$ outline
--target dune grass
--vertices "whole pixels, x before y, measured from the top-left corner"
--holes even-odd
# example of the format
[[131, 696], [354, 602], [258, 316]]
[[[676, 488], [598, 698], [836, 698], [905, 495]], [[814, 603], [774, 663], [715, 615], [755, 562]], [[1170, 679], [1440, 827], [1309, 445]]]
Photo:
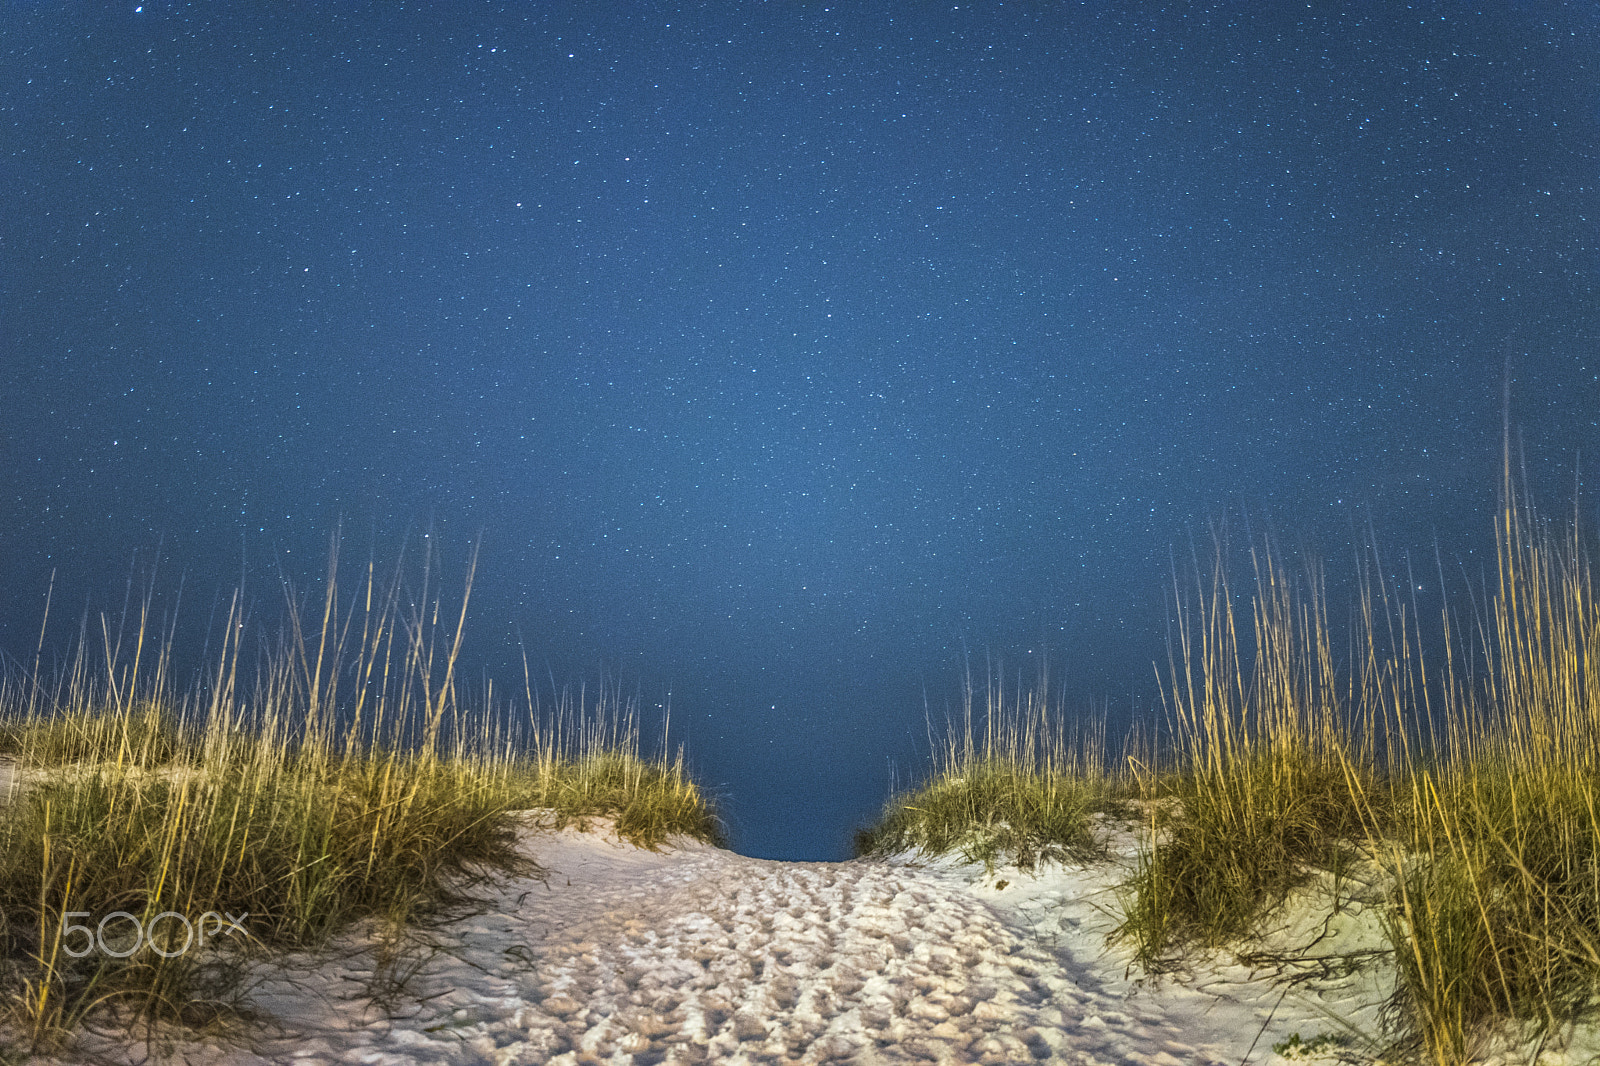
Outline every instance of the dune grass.
[[[1072, 734], [1045, 677], [1031, 688], [988, 675], [981, 696], [968, 681], [959, 720], [948, 723], [927, 781], [889, 801], [878, 823], [856, 834], [858, 854], [951, 853], [993, 867], [1097, 856], [1096, 814], [1142, 812], [1150, 841], [1125, 892], [1119, 934], [1151, 970], [1187, 951], [1240, 944], [1318, 868], [1342, 869], [1357, 854], [1390, 885], [1383, 917], [1397, 980], [1389, 1006], [1394, 1056], [1449, 1066], [1473, 1061], [1495, 1039], [1555, 1040], [1571, 1024], [1595, 1021], [1600, 979], [1600, 620], [1585, 530], [1546, 522], [1515, 489], [1507, 462], [1493, 584], [1473, 594], [1465, 620], [1447, 605], [1433, 623], [1377, 576], [1388, 571], [1367, 548], [1348, 634], [1336, 641], [1319, 568], [1292, 575], [1266, 542], [1252, 546], [1249, 594], [1230, 588], [1225, 537], [1174, 593], [1175, 616], [1163, 690], [1170, 741], [1162, 755], [1109, 761], [1103, 734]], [[102, 623], [94, 668], [87, 640], [57, 677], [13, 676], [0, 683], [0, 752], [19, 760], [26, 784], [0, 811], [0, 989], [23, 1044], [47, 1046], [92, 1013], [207, 1028], [236, 1021], [241, 963], [254, 951], [313, 946], [360, 920], [395, 928], [447, 912], [479, 876], [534, 868], [516, 846], [516, 810], [550, 808], [563, 823], [608, 818], [635, 843], [654, 847], [675, 833], [720, 841], [712, 806], [678, 758], [643, 755], [635, 706], [613, 685], [527, 696], [529, 726], [502, 726], [491, 693], [469, 708], [455, 676], [471, 579], [454, 614], [433, 589], [380, 585], [369, 567], [353, 598], [341, 598], [332, 568], [316, 626], [291, 602], [286, 630], [244, 687], [238, 604], [226, 623], [227, 641], [203, 683], [178, 696], [170, 683], [167, 649], [146, 650], [147, 617], [138, 617], [126, 646]], [[183, 943], [188, 927], [207, 933], [205, 949]]]
[[[1315, 869], [1342, 862], [1352, 849], [1374, 860], [1391, 888], [1384, 920], [1398, 979], [1388, 1010], [1396, 1054], [1446, 1066], [1473, 1061], [1493, 1040], [1549, 1041], [1577, 1022], [1594, 1021], [1600, 968], [1600, 608], [1595, 598], [1587, 549], [1576, 521], [1560, 532], [1515, 493], [1508, 465], [1497, 532], [1497, 581], [1476, 603], [1465, 633], [1447, 606], [1435, 640], [1423, 640], [1414, 604], [1385, 595], [1378, 582], [1364, 578], [1346, 655], [1335, 656], [1317, 573], [1294, 583], [1265, 549], [1257, 554], [1248, 647], [1240, 637], [1220, 546], [1210, 576], [1187, 601], [1182, 596], [1166, 692], [1175, 743], [1171, 759], [1144, 780], [1146, 794], [1176, 797], [1169, 820], [1151, 825], [1151, 843], [1128, 890], [1121, 929], [1144, 965], [1157, 968], [1174, 951], [1238, 942]], [[1443, 649], [1436, 664], [1428, 662], [1427, 647]]]
[[1052, 705], [1047, 673], [1030, 689], [1019, 682], [1008, 691], [1001, 676], [992, 672], [986, 680], [981, 723], [974, 727], [975, 692], [969, 675], [964, 687], [960, 722], [946, 722], [942, 744], [935, 744], [935, 770], [924, 783], [890, 799], [877, 822], [855, 833], [856, 855], [881, 855], [916, 849], [930, 855], [957, 853], [968, 861], [982, 861], [991, 871], [999, 863], [1030, 869], [1045, 859], [1088, 859], [1102, 854], [1091, 827], [1094, 813], [1117, 808], [1118, 783], [1107, 771], [1100, 737], [1067, 734], [1059, 707]]
[[1588, 535], [1576, 518], [1562, 528], [1540, 517], [1513, 480], [1508, 446], [1496, 532], [1497, 564], [1488, 588], [1469, 589], [1466, 620], [1446, 602], [1435, 622], [1420, 616], [1409, 574], [1396, 583], [1371, 545], [1358, 554], [1357, 595], [1343, 639], [1335, 640], [1321, 568], [1312, 563], [1293, 575], [1267, 541], [1250, 546], [1251, 587], [1230, 587], [1226, 534], [1174, 589], [1170, 653], [1163, 679], [1167, 734], [1161, 758], [1128, 759], [1126, 772], [1106, 765], [1103, 737], [1087, 747], [1065, 733], [1061, 708], [1034, 691], [988, 683], [982, 725], [974, 730], [972, 688], [923, 785], [891, 799], [878, 823], [857, 833], [858, 854], [911, 850], [1028, 867], [1047, 859], [1092, 857], [1094, 814], [1135, 795], [1148, 842], [1124, 891], [1117, 938], [1131, 944], [1137, 964], [1159, 971], [1189, 951], [1244, 947], [1299, 886], [1328, 871], [1334, 882], [1357, 864], [1389, 888], [1382, 915], [1396, 981], [1387, 1008], [1388, 1058], [1458, 1066], [1510, 1041], [1533, 1049], [1558, 1040], [1575, 1024], [1600, 1023], [1600, 601], [1595, 596]]
[[1600, 604], [1595, 598], [1588, 553], [1576, 518], [1563, 533], [1516, 498], [1508, 471], [1504, 506], [1497, 524], [1498, 561], [1494, 595], [1473, 622], [1480, 675], [1467, 679], [1453, 658], [1445, 663], [1442, 678], [1449, 713], [1434, 757], [1409, 764], [1402, 784], [1404, 827], [1390, 842], [1390, 865], [1397, 883], [1388, 923], [1401, 978], [1395, 1005], [1416, 1045], [1434, 1063], [1466, 1062], [1508, 1022], [1540, 1042], [1555, 1037], [1572, 1021], [1595, 1019], [1596, 992], [1600, 990]]
[[[16, 759], [23, 783], [0, 809], [0, 981], [13, 1036], [30, 1049], [65, 1039], [91, 1013], [130, 1027], [177, 1022], [192, 1029], [225, 1029], [241, 1022], [239, 987], [245, 961], [256, 952], [312, 947], [361, 920], [392, 930], [445, 913], [483, 876], [538, 869], [517, 846], [517, 810], [545, 806], [562, 818], [614, 817], [619, 833], [650, 847], [675, 834], [720, 840], [711, 806], [682, 763], [642, 756], [634, 709], [614, 686], [557, 697], [542, 709], [531, 692], [527, 726], [505, 727], [490, 698], [469, 709], [455, 677], [472, 577], [453, 617], [434, 588], [379, 584], [370, 566], [354, 597], [342, 599], [332, 565], [318, 626], [303, 626], [296, 602], [277, 648], [265, 656], [247, 692], [241, 682], [243, 621], [237, 599], [224, 630], [226, 642], [204, 682], [180, 697], [170, 690], [167, 648], [147, 651], [148, 611], [125, 648], [106, 631], [104, 664], [94, 669], [83, 641], [68, 667], [48, 684], [38, 677], [10, 678], [0, 693], [0, 750]], [[403, 615], [400, 602], [424, 605]]]
[[1365, 827], [1348, 785], [1352, 779], [1368, 781], [1373, 771], [1371, 718], [1352, 712], [1335, 666], [1319, 573], [1301, 581], [1293, 582], [1266, 545], [1252, 552], [1255, 581], [1249, 644], [1235, 616], [1222, 537], [1218, 537], [1208, 575], [1196, 565], [1194, 590], [1175, 589], [1177, 616], [1165, 695], [1175, 748], [1166, 764], [1140, 774], [1144, 795], [1176, 801], [1150, 808], [1153, 846], [1141, 861], [1118, 934], [1132, 941], [1140, 963], [1157, 968], [1174, 947], [1215, 947], [1246, 934], [1317, 866], [1336, 867]]
[[[610, 818], [618, 835], [639, 847], [656, 848], [673, 836], [684, 836], [721, 846], [727, 842], [712, 801], [688, 772], [681, 749], [672, 757], [649, 757], [642, 753], [636, 703], [630, 702], [615, 683], [602, 683], [591, 698], [587, 687], [554, 694], [549, 715], [540, 718], [547, 723], [528, 752], [514, 767], [510, 802], [517, 808], [539, 808], [554, 811], [558, 827], [573, 823], [583, 828], [591, 818]], [[540, 700], [529, 690], [528, 705], [539, 709]]]

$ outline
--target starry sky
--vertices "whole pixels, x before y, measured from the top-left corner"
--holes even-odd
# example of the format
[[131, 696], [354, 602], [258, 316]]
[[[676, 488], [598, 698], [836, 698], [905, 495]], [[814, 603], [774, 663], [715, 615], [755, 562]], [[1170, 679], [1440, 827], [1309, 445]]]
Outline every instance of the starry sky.
[[283, 575], [314, 592], [336, 528], [347, 565], [429, 541], [459, 579], [472, 543], [482, 544], [465, 654], [473, 675], [520, 687], [522, 654], [556, 683], [618, 676], [652, 716], [665, 703], [696, 774], [720, 794], [738, 850], [771, 858], [840, 858], [891, 787], [925, 768], [925, 710], [941, 718], [968, 662], [1028, 675], [1047, 655], [1067, 713], [1137, 714], [1157, 703], [1173, 557], [1228, 514], [1342, 560], [1363, 528], [1392, 548], [1469, 558], [1489, 543], [1501, 449], [1502, 389], [1536, 489], [1569, 510], [1585, 459], [1599, 454], [1600, 7], [1558, 3], [900, 3], [58, 2], [0, 0], [0, 652], [31, 664], [54, 572], [47, 656], [67, 650], [85, 613], [119, 609], [131, 575], [155, 563], [163, 602], [183, 603], [176, 658], [194, 668], [218, 597], [243, 580], [267, 616]]

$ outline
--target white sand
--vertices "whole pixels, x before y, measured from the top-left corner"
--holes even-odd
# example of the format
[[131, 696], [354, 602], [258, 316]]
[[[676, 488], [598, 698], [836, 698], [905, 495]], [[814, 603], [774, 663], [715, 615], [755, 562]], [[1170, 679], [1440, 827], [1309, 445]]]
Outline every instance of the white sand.
[[[417, 969], [404, 991], [380, 1008], [363, 991], [375, 973], [371, 942], [353, 934], [320, 955], [262, 964], [252, 1002], [277, 1020], [242, 1047], [192, 1041], [169, 1049], [176, 1061], [221, 1066], [263, 1063], [441, 1064], [860, 1063], [1254, 1063], [1372, 1061], [1360, 1035], [1376, 1036], [1377, 1008], [1392, 986], [1387, 968], [1375, 962], [1345, 975], [1336, 958], [1309, 968], [1240, 964], [1231, 956], [1158, 979], [1130, 975], [1128, 948], [1108, 945], [1117, 885], [1126, 875], [1136, 842], [1126, 829], [1112, 835], [1117, 861], [1087, 867], [1051, 865], [1034, 876], [946, 859], [792, 863], [752, 859], [691, 842], [653, 853], [622, 844], [606, 833], [529, 828], [523, 846], [548, 872], [547, 879], [512, 879], [482, 888], [479, 912], [439, 926], [408, 957]], [[1377, 943], [1376, 907], [1354, 907], [1329, 922], [1326, 902], [1310, 895], [1270, 941], [1282, 947], [1309, 945], [1316, 956], [1358, 952]], [[1306, 1042], [1321, 1034], [1345, 1034], [1344, 1047], [1287, 1059], [1272, 1048], [1297, 1033]], [[145, 1054], [89, 1036], [77, 1044], [79, 1058], [138, 1062]]]

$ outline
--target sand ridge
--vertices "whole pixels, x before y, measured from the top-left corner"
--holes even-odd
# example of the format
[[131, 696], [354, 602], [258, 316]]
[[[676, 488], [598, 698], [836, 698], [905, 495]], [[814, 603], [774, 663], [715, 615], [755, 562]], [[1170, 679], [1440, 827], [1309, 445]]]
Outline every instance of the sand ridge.
[[[479, 905], [416, 936], [404, 955], [383, 962], [373, 936], [356, 930], [323, 952], [260, 962], [250, 1005], [274, 1021], [243, 1046], [194, 1039], [169, 1048], [175, 1060], [198, 1066], [256, 1066], [261, 1063], [440, 1064], [648, 1066], [659, 1063], [1019, 1063], [1138, 1064], [1284, 1063], [1273, 1043], [1330, 1030], [1329, 1010], [1370, 1031], [1386, 988], [1369, 971], [1330, 976], [1320, 987], [1287, 984], [1229, 959], [1168, 978], [1142, 978], [1123, 946], [1107, 947], [1117, 886], [1126, 876], [1137, 842], [1124, 832], [1110, 862], [1084, 866], [1051, 864], [1033, 872], [909, 856], [838, 863], [792, 863], [755, 859], [685, 840], [653, 853], [619, 842], [602, 824], [558, 830], [531, 814], [520, 846], [543, 867], [543, 877], [506, 877], [478, 887]], [[87, 1062], [141, 1062], [145, 1053], [89, 1036], [78, 1045]], [[408, 979], [375, 1002], [370, 993], [396, 974]]]

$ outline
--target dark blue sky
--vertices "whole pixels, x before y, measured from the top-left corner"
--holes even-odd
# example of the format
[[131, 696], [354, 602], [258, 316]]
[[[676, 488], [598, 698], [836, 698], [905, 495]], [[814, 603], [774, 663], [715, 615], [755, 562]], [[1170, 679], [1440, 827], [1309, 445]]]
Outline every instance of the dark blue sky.
[[[926, 691], [937, 713], [956, 692], [963, 646], [1022, 668], [1048, 650], [1070, 706], [1149, 704], [1171, 552], [1235, 509], [1341, 560], [1368, 521], [1388, 546], [1467, 555], [1487, 542], [1496, 487], [1504, 365], [1536, 485], [1568, 507], [1578, 457], [1599, 455], [1600, 9], [1588, 4], [1285, 4], [346, 3], [4, 3], [0, 26], [0, 650], [30, 662], [52, 569], [58, 574], [55, 648], [66, 648], [83, 607], [118, 606], [133, 554], [157, 547], [201, 629], [214, 596], [248, 572], [314, 581], [342, 519], [348, 561], [430, 528], [455, 572], [475, 536], [484, 544], [468, 647], [475, 668], [520, 685], [519, 642], [560, 680], [618, 671], [653, 705], [671, 692], [674, 730], [703, 779], [722, 790], [741, 851], [787, 858], [837, 857], [886, 795], [889, 762], [915, 775]], [[250, 577], [268, 615], [276, 587]]]

